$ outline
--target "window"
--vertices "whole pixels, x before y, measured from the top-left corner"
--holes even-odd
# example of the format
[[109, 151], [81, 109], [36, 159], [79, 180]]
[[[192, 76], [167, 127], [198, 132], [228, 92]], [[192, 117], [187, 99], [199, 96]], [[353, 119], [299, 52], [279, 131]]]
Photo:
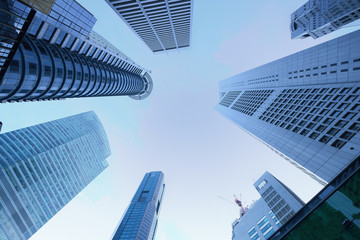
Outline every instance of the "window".
[[[268, 233], [264, 235], [265, 239], [267, 239], [271, 237], [274, 232], [274, 229], [271, 229]], [[281, 226], [281, 225], [279, 222], [280, 226]]]
[[138, 200], [138, 201], [142, 202], [147, 200], [146, 199], [149, 193], [149, 191], [142, 191], [142, 192]]
[[271, 229], [271, 224], [270, 223], [266, 223], [268, 224], [264, 226], [261, 230], [262, 233], [266, 232], [270, 227]]
[[44, 76], [50, 76], [51, 74], [51, 67], [49, 66], [45, 66], [44, 69]]
[[17, 60], [12, 60], [12, 62], [10, 64], [9, 71], [15, 73], [13, 72], [18, 72], [19, 70], [19, 61]]
[[68, 79], [72, 79], [73, 75], [73, 71], [72, 70], [68, 70], [67, 80]]
[[253, 226], [248, 232], [249, 236], [252, 237], [256, 232], [255, 228]]
[[28, 64], [29, 68], [29, 74], [31, 74], [36, 75], [37, 71], [37, 65], [34, 63], [30, 63]]
[[227, 107], [229, 107], [237, 97], [238, 97], [241, 92], [242, 91], [229, 91], [223, 98], [219, 103], [221, 105]]
[[261, 190], [267, 183], [266, 179], [265, 181], [264, 179], [257, 187], [258, 190]]
[[63, 69], [59, 68], [57, 68], [56, 71], [57, 71], [56, 76], [58, 78], [62, 78], [63, 74]]
[[266, 216], [264, 216], [258, 223], [259, 228], [260, 228], [266, 224], [267, 222], [268, 224], [268, 220]]

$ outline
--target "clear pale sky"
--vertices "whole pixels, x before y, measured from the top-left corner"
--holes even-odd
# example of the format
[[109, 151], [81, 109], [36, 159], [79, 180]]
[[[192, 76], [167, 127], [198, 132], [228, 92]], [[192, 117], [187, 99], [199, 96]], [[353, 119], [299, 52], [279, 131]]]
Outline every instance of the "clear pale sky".
[[348, 28], [318, 39], [290, 40], [289, 22], [291, 13], [305, 2], [305, 0], [259, 0], [255, 1], [239, 0], [194, 0], [191, 48], [178, 51], [154, 54], [122, 21], [103, 0], [78, 1], [98, 18], [94, 30], [102, 35], [141, 66], [151, 70], [155, 88], [147, 100], [136, 101], [126, 97], [108, 97], [44, 102], [0, 104], [0, 120], [4, 123], [3, 132], [21, 128], [91, 110], [95, 111], [105, 127], [113, 153], [108, 159], [109, 167], [36, 233], [30, 240], [93, 240], [110, 239], [119, 221], [146, 172], [160, 170], [165, 174], [166, 189], [160, 216], [156, 240], [214, 240], [231, 239], [231, 224], [240, 214], [237, 206], [221, 199], [217, 196], [231, 200], [234, 193], [242, 195], [242, 200], [248, 204], [260, 197], [251, 184], [267, 170], [288, 186], [306, 202], [322, 188], [317, 183], [215, 111], [214, 107], [219, 100], [218, 81], [244, 71], [299, 51], [328, 40], [352, 30]]

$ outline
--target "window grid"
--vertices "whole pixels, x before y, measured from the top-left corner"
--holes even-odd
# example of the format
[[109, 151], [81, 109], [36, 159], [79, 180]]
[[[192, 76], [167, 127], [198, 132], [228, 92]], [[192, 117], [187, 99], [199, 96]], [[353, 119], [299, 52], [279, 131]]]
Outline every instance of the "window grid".
[[239, 95], [242, 92], [240, 91], [229, 91], [223, 98], [220, 102], [219, 104], [225, 106], [225, 107], [229, 107], [232, 103]]
[[358, 115], [360, 108], [359, 87], [344, 87], [342, 88], [288, 89], [284, 89], [281, 93], [259, 118], [259, 119], [288, 130], [329, 145], [336, 148], [340, 149], [359, 132], [360, 118], [354, 121], [351, 120]]
[[274, 90], [251, 90], [249, 91], [245, 91], [240, 97], [234, 104], [231, 108], [242, 113], [252, 116], [260, 106], [264, 103]]

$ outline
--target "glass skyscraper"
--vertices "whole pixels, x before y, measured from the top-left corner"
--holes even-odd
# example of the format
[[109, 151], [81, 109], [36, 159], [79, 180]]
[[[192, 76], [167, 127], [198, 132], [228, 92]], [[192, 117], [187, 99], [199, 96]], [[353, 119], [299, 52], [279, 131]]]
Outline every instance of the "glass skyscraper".
[[[47, 15], [39, 11], [36, 12], [21, 41], [16, 40], [16, 52], [12, 52], [8, 65], [4, 65], [4, 75], [0, 75], [0, 102], [52, 100], [83, 97], [128, 95], [134, 99], [142, 99], [150, 95], [152, 88], [152, 80], [147, 70], [138, 65], [100, 35], [91, 30], [97, 19], [84, 8], [74, 0], [56, 0]], [[21, 4], [16, 0], [4, 3], [0, 8], [6, 8], [8, 12], [17, 11], [15, 7]], [[6, 27], [21, 18], [13, 16], [9, 18], [2, 18]], [[0, 47], [5, 51], [8, 47], [4, 45], [4, 40], [0, 42]], [[25, 11], [30, 12], [25, 6]], [[12, 41], [7, 38], [7, 42]]]
[[164, 180], [164, 175], [160, 170], [159, 171], [146, 173], [126, 212], [120, 222], [116, 230], [112, 239], [115, 240], [154, 240], [158, 221], [159, 213], [162, 202], [165, 187]]
[[323, 184], [331, 180], [360, 153], [360, 60], [360, 30], [351, 33], [245, 72], [219, 82], [220, 103], [215, 107], [217, 111], [268, 146], [291, 163]]
[[110, 154], [110, 147], [103, 126], [94, 112], [83, 113], [6, 133], [0, 134], [0, 239], [9, 240], [27, 239], [31, 236], [93, 180], [108, 166], [106, 159]]

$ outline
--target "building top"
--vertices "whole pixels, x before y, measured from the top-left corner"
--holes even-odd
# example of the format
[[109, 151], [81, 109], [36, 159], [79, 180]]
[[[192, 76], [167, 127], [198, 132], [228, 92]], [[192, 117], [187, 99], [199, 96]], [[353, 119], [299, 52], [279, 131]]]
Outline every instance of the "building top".
[[290, 26], [291, 34], [291, 38], [304, 38], [311, 37], [315, 39], [325, 35], [338, 29], [339, 28], [360, 18], [360, 1], [354, 0], [309, 0], [303, 5], [291, 14], [291, 22]]
[[153, 52], [158, 52], [182, 48], [190, 47], [192, 16], [193, 0], [165, 0], [157, 1], [153, 0], [143, 1], [135, 0], [131, 1], [117, 0], [105, 0], [111, 7], [123, 20], [148, 46]]
[[165, 188], [164, 175], [161, 171], [155, 171], [146, 173], [130, 204], [118, 225], [113, 235], [112, 240], [138, 239], [154, 239], [157, 227], [159, 214], [162, 203], [163, 196]]
[[219, 81], [219, 89], [223, 92], [229, 90], [233, 91], [238, 89], [241, 90], [259, 88], [277, 88], [287, 86], [296, 86], [309, 87], [322, 84], [352, 82], [358, 82], [358, 76], [360, 68], [360, 55], [358, 51], [352, 51], [360, 47], [360, 29], [353, 32], [284, 57], [233, 76], [223, 80]]

